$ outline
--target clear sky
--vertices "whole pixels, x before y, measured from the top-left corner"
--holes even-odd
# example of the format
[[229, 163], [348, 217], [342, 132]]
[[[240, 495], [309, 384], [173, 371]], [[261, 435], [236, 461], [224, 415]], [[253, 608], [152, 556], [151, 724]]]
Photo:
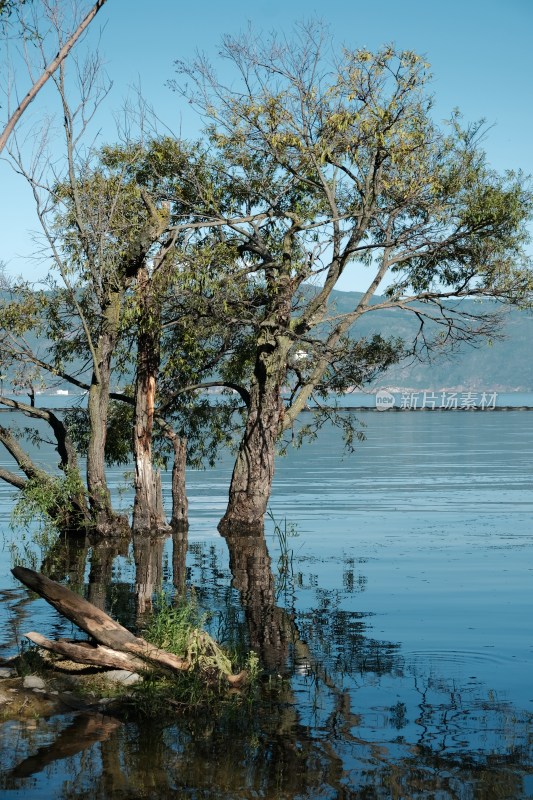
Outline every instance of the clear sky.
[[[295, 22], [316, 17], [326, 23], [339, 46], [375, 48], [391, 42], [402, 48], [416, 50], [431, 62], [436, 116], [444, 119], [456, 106], [470, 122], [483, 117], [492, 125], [484, 143], [492, 165], [500, 171], [519, 168], [533, 174], [532, 132], [533, 128], [533, 49], [531, 42], [533, 27], [533, 0], [330, 0], [322, 3], [300, 0], [272, 0], [252, 3], [241, 0], [205, 0], [201, 4], [174, 0], [107, 0], [82, 48], [86, 48], [101, 33], [100, 47], [113, 88], [100, 112], [101, 141], [113, 140], [113, 114], [120, 109], [131, 87], [140, 84], [144, 96], [153, 104], [160, 117], [174, 130], [193, 137], [198, 129], [190, 107], [165, 85], [173, 76], [175, 58], [191, 58], [198, 49], [208, 54], [216, 64], [218, 45], [223, 33], [238, 34], [251, 22], [256, 30], [290, 32]], [[38, 227], [29, 190], [20, 176], [14, 174], [5, 162], [0, 162], [2, 209], [0, 216], [0, 260], [7, 264], [8, 273], [37, 278], [45, 271], [31, 256], [36, 247], [30, 233]], [[35, 102], [31, 112], [34, 120], [49, 110], [53, 95], [46, 89]], [[362, 289], [356, 277], [344, 282], [343, 289]]]

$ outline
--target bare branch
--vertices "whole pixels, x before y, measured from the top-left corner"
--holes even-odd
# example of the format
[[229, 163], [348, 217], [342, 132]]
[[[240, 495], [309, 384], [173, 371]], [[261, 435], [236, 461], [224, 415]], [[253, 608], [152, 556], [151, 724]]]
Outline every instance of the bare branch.
[[27, 108], [50, 78], [67, 56], [77, 41], [89, 25], [107, 0], [98, 0], [73, 33], [70, 36], [54, 58], [45, 69], [39, 78], [35, 81], [33, 85], [16, 109], [10, 117], [3, 131], [0, 135], [0, 154], [4, 148], [17, 123]]

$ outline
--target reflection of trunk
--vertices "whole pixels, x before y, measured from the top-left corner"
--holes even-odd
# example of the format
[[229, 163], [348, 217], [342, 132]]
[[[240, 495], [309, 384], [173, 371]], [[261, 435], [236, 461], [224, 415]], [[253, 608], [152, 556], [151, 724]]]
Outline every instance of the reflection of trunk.
[[105, 470], [105, 454], [112, 358], [118, 335], [120, 311], [120, 294], [114, 293], [104, 310], [102, 328], [94, 354], [95, 364], [88, 398], [89, 438], [87, 457], [87, 480], [91, 509], [96, 527], [103, 533], [113, 533], [118, 520], [117, 516], [113, 513], [110, 494], [107, 484]]
[[265, 329], [258, 346], [254, 374], [254, 380], [251, 390], [247, 421], [232, 475], [228, 506], [220, 527], [221, 531], [247, 534], [262, 531], [264, 517], [270, 496], [274, 471], [275, 449], [283, 419], [283, 403], [281, 391], [286, 372], [286, 363], [290, 340], [285, 336], [274, 336]]
[[[158, 720], [143, 720], [142, 724], [129, 725], [122, 736], [115, 736], [103, 741], [99, 748], [101, 756], [101, 768], [93, 785], [92, 796], [97, 800], [103, 798], [112, 798], [159, 797], [163, 799], [182, 796], [190, 789], [179, 791], [183, 785], [181, 778], [176, 780], [174, 768], [169, 766], [177, 760], [176, 754], [173, 762], [170, 754], [173, 746], [167, 743], [167, 728], [162, 726]], [[182, 748], [176, 748], [176, 753]]]
[[233, 578], [233, 585], [240, 593], [247, 621], [251, 645], [258, 654], [265, 669], [280, 671], [286, 664], [289, 640], [291, 630], [286, 611], [276, 606], [274, 578], [271, 569], [271, 561], [263, 535], [247, 536], [240, 534], [235, 536], [226, 535], [230, 556], [230, 567]]
[[126, 797], [133, 794], [131, 787], [136, 785], [133, 780], [130, 771], [136, 762], [132, 759], [124, 757], [125, 745], [125, 739], [116, 735], [103, 741], [99, 748], [102, 766], [100, 772], [99, 781], [93, 787], [93, 798]]
[[105, 742], [123, 723], [117, 719], [90, 712], [77, 715], [71, 723], [59, 733], [57, 737], [52, 743], [41, 746], [36, 754], [26, 758], [11, 771], [10, 777], [19, 780], [41, 772], [48, 766], [56, 761], [69, 758], [99, 742]]
[[41, 571], [53, 580], [61, 582], [67, 577], [69, 586], [75, 591], [80, 591], [83, 587], [88, 546], [87, 535], [82, 533], [68, 531], [62, 533], [50, 550], [46, 553], [41, 566]]
[[111, 544], [104, 542], [93, 543], [88, 581], [88, 589], [87, 598], [90, 603], [103, 610], [106, 608], [107, 593], [112, 584], [113, 576], [113, 564], [116, 557], [120, 555], [126, 557], [128, 549], [128, 542], [125, 538], [120, 544], [113, 540]]
[[133, 549], [136, 572], [135, 577], [136, 619], [138, 626], [144, 614], [153, 611], [153, 596], [155, 589], [161, 587], [162, 575], [162, 565], [165, 536], [149, 537], [134, 535], [133, 540]]
[[133, 445], [135, 468], [135, 496], [133, 516], [133, 530], [138, 532], [155, 530], [166, 527], [166, 520], [163, 512], [160, 476], [153, 468], [152, 457], [152, 443], [156, 390], [160, 359], [160, 325], [159, 312], [153, 296], [151, 282], [146, 265], [138, 270], [137, 279], [137, 298], [139, 306], [139, 331], [137, 345], [137, 368], [136, 373]]
[[173, 530], [172, 536], [173, 546], [172, 558], [173, 576], [173, 583], [177, 593], [180, 597], [185, 596], [187, 571], [186, 570], [186, 561], [188, 542], [187, 527], [178, 527]]

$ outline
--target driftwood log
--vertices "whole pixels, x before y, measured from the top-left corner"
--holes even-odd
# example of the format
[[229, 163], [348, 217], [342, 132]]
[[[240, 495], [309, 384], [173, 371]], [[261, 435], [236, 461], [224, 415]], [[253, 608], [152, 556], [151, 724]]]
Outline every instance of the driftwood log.
[[[79, 663], [141, 671], [155, 666], [165, 671], [182, 672], [189, 669], [190, 662], [158, 648], [141, 638], [136, 636], [100, 609], [62, 585], [33, 570], [19, 566], [12, 570], [13, 575], [27, 587], [38, 594], [49, 603], [60, 613], [89, 635], [96, 644], [80, 642], [75, 643], [64, 640], [50, 641], [37, 632], [30, 632], [24, 635], [39, 646]], [[230, 684], [235, 685], [241, 683], [245, 677], [244, 673], [225, 676]]]
[[71, 661], [82, 664], [128, 670], [134, 672], [146, 670], [147, 662], [135, 656], [100, 645], [93, 645], [88, 642], [78, 641], [74, 642], [62, 639], [50, 640], [39, 633], [31, 631], [23, 635], [41, 648], [57, 654]]

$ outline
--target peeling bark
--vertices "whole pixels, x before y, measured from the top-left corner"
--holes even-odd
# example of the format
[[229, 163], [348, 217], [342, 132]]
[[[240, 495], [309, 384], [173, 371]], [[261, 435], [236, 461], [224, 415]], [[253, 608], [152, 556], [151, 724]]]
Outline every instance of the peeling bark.
[[146, 531], [151, 532], [168, 528], [162, 505], [162, 496], [160, 486], [160, 476], [153, 470], [152, 455], [152, 444], [157, 383], [160, 361], [160, 334], [159, 311], [156, 306], [152, 290], [151, 280], [146, 266], [142, 266], [137, 272], [137, 295], [140, 316], [137, 346], [137, 360], [133, 440], [133, 448], [135, 468], [135, 495], [132, 527], [134, 532]]

